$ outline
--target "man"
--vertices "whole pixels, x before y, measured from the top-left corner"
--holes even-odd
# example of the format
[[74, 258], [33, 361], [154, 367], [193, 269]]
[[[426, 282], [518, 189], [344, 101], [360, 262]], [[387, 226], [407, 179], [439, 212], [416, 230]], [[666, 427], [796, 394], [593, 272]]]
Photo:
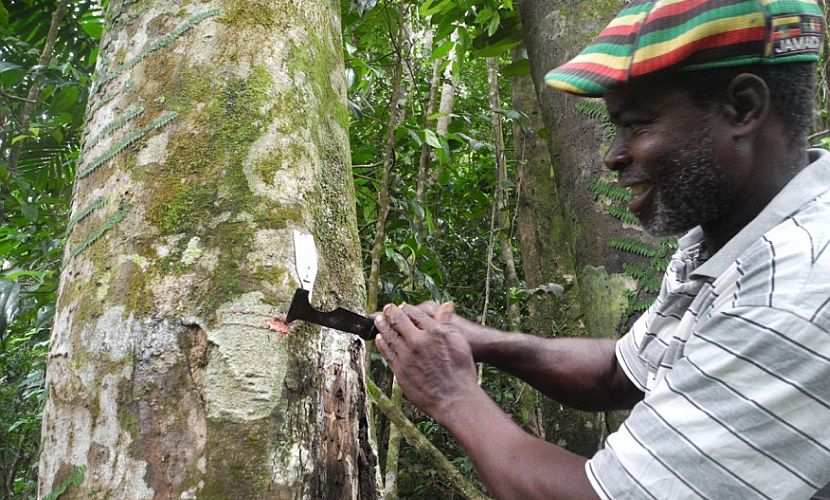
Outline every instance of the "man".
[[[822, 13], [814, 1], [661, 0], [656, 2], [632, 1], [583, 53], [545, 77], [552, 87], [579, 95], [602, 96], [619, 131], [605, 161], [634, 195], [630, 206], [646, 230], [659, 236], [687, 232], [669, 266], [657, 301], [618, 342], [589, 339], [546, 339], [483, 328], [453, 314], [451, 305], [387, 306], [375, 320], [380, 333], [376, 343], [411, 401], [449, 429], [464, 446], [491, 493], [499, 499], [551, 499], [616, 498], [807, 499], [830, 481], [830, 208], [830, 155], [804, 149], [813, 112], [814, 72], [824, 29]], [[632, 409], [630, 417], [590, 461], [525, 433], [477, 387], [474, 361], [487, 362], [518, 376], [564, 404], [587, 410]]]

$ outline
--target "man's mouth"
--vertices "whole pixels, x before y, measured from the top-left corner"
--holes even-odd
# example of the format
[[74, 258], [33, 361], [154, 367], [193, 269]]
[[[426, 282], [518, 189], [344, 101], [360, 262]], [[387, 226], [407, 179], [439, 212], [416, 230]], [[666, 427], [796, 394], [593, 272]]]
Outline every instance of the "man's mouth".
[[650, 187], [650, 184], [644, 183], [638, 183], [628, 186], [628, 187], [632, 193], [635, 197], [639, 196], [647, 192]]
[[629, 209], [636, 214], [642, 211], [648, 199], [653, 187], [652, 183], [642, 182], [638, 182], [627, 186], [632, 193], [633, 197], [629, 204]]

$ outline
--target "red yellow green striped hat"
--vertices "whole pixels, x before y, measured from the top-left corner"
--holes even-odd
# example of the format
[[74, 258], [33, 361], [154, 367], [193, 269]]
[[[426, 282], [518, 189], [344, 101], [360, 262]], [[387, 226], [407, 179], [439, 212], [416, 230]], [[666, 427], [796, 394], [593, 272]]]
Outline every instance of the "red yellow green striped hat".
[[814, 0], [632, 0], [589, 46], [569, 62], [549, 72], [544, 79], [553, 88], [581, 96], [600, 97], [611, 87], [621, 85], [632, 79], [668, 69], [691, 70], [759, 64], [770, 64], [818, 60], [825, 30], [823, 12]]

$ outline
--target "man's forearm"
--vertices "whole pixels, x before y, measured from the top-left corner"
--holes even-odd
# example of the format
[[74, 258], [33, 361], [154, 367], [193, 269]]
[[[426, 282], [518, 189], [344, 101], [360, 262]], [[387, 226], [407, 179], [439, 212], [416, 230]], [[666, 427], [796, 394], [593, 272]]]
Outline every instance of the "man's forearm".
[[641, 399], [643, 394], [633, 386], [618, 367], [614, 349], [615, 341], [608, 339], [573, 338], [545, 338], [518, 333], [507, 333], [487, 328], [481, 337], [482, 341], [475, 351], [477, 361], [485, 362], [524, 380], [548, 396], [574, 408], [591, 411], [600, 411], [616, 409], [629, 409]]
[[542, 500], [577, 500], [597, 498], [587, 479], [585, 471], [585, 458], [526, 433], [511, 420], [481, 389], [459, 402], [437, 418], [458, 440], [465, 449], [490, 493], [499, 500]]

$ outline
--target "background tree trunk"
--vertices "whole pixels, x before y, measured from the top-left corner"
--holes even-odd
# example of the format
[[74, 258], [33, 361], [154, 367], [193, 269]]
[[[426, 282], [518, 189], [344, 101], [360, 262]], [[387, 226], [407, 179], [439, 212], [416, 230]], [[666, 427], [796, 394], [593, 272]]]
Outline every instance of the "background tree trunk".
[[[602, 164], [604, 133], [602, 125], [586, 113], [579, 110], [579, 98], [549, 89], [544, 84], [544, 73], [576, 55], [623, 6], [625, 2], [619, 0], [564, 2], [557, 0], [522, 0], [519, 5], [532, 77], [544, 126], [532, 119], [531, 126], [539, 136], [528, 140], [523, 147], [527, 152], [521, 180], [523, 190], [520, 206], [522, 253], [529, 287], [559, 279], [568, 291], [556, 307], [537, 309], [531, 320], [539, 330], [565, 335], [615, 336], [624, 330], [629, 320], [629, 296], [637, 287], [637, 282], [623, 273], [624, 263], [636, 261], [641, 257], [616, 251], [608, 243], [616, 238], [630, 238], [655, 243], [636, 226], [624, 224], [610, 215], [606, 206], [595, 199], [592, 191], [597, 181], [613, 183], [613, 179]], [[595, 451], [604, 433], [604, 419], [577, 413], [555, 405], [552, 409], [562, 413], [549, 424], [548, 438], [562, 441], [573, 450], [589, 456]], [[532, 90], [526, 83], [514, 82], [514, 105], [532, 117], [538, 116], [528, 95]], [[539, 160], [541, 141], [545, 141], [549, 155], [543, 162]]]
[[267, 319], [286, 310], [296, 284], [293, 233], [314, 236], [320, 266], [312, 299], [318, 307], [362, 309], [365, 298], [354, 212], [338, 4], [320, 0], [305, 3], [215, 0], [181, 6], [171, 2], [114, 0], [110, 5], [88, 114], [87, 137], [75, 189], [71, 224], [49, 357], [40, 469], [40, 496], [71, 485], [61, 498], [283, 498], [376, 499], [376, 456], [369, 442], [363, 374], [363, 346], [360, 339], [300, 323], [284, 334], [265, 328]]

